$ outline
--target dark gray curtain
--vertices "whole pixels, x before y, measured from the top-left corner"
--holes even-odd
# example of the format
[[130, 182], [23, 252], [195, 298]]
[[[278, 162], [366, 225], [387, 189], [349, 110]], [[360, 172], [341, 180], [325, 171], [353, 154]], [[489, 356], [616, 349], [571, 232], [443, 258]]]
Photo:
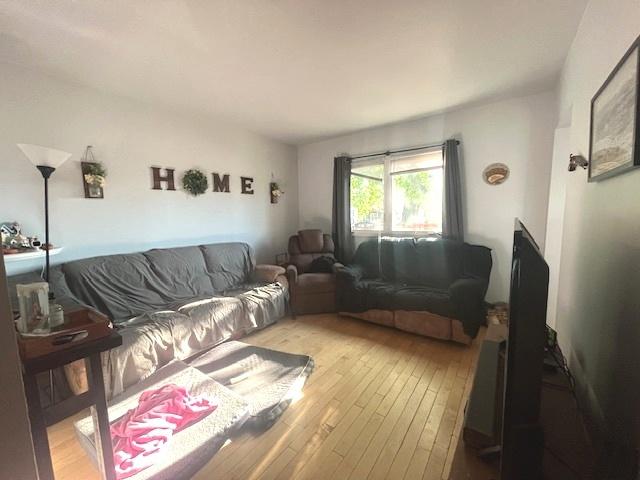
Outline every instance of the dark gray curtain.
[[442, 237], [462, 241], [464, 240], [463, 228], [462, 199], [460, 165], [458, 153], [458, 140], [452, 139], [445, 142], [443, 151], [444, 161], [443, 226]]
[[342, 262], [346, 262], [350, 261], [353, 250], [353, 237], [351, 232], [350, 215], [350, 190], [351, 158], [344, 156], [334, 158], [333, 199], [332, 226], [332, 234], [335, 247], [335, 253], [338, 260]]

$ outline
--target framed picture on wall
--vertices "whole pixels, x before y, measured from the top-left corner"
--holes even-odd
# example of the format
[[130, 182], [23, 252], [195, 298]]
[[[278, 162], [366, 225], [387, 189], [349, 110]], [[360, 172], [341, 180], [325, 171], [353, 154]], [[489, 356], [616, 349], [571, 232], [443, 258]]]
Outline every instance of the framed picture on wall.
[[639, 102], [640, 36], [625, 54], [593, 98], [591, 104], [589, 182], [597, 181], [623, 173], [640, 166], [640, 142], [638, 136]]

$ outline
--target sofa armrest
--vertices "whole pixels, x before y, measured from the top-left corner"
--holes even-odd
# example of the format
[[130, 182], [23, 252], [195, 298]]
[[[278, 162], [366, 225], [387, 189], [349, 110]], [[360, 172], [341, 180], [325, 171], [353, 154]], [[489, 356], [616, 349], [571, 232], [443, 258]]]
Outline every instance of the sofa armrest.
[[466, 299], [472, 299], [484, 301], [484, 297], [486, 293], [487, 285], [486, 280], [477, 278], [468, 277], [466, 278], [461, 278], [455, 281], [450, 285], [449, 290], [451, 297], [454, 302], [464, 301]]
[[296, 266], [294, 265], [288, 265], [286, 271], [287, 277], [289, 281], [290, 287], [291, 289], [297, 283], [298, 275], [298, 271]]
[[453, 303], [457, 313], [457, 317], [462, 323], [464, 333], [473, 339], [477, 334], [479, 327], [486, 322], [486, 310], [484, 300], [488, 284], [486, 280], [478, 278], [466, 277], [457, 280], [450, 285], [449, 292]]
[[289, 291], [289, 281], [285, 271], [283, 274], [277, 276], [276, 280], [275, 282], [280, 284], [285, 290]]
[[279, 276], [285, 274], [285, 269], [280, 266], [264, 264], [260, 264], [255, 267], [253, 274], [254, 281], [269, 283], [275, 282]]
[[352, 284], [357, 282], [363, 278], [364, 274], [364, 269], [360, 266], [356, 264], [345, 266], [341, 264], [336, 264], [341, 266], [335, 268], [335, 272], [338, 280], [344, 282]]

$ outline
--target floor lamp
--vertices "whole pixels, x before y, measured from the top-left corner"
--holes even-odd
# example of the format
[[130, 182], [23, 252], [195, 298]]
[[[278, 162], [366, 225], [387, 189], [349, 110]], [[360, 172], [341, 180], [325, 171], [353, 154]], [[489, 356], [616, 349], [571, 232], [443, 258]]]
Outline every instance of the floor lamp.
[[51, 175], [55, 170], [71, 157], [71, 154], [63, 151], [30, 144], [17, 144], [17, 146], [29, 160], [40, 172], [44, 180], [44, 196], [45, 218], [45, 254], [46, 258], [45, 281], [49, 282], [50, 266], [49, 250], [50, 246], [49, 235], [49, 221], [48, 182]]

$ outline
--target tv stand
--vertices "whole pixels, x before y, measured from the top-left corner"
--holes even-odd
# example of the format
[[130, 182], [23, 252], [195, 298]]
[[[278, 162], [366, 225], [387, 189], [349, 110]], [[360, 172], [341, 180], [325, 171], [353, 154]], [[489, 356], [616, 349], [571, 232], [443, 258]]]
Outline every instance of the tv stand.
[[[573, 394], [570, 380], [562, 368], [544, 370], [541, 400], [540, 424], [544, 433], [543, 480], [571, 480], [594, 479], [594, 452], [586, 432], [584, 421]], [[457, 439], [449, 480], [496, 480], [500, 478], [499, 448], [493, 447], [478, 449], [465, 444], [462, 433]], [[501, 325], [489, 325], [484, 338], [494, 342], [503, 335], [505, 327]], [[502, 368], [497, 368], [496, 375], [500, 378], [488, 379], [499, 390], [503, 384], [501, 376]], [[556, 346], [555, 357], [561, 359], [562, 352]], [[496, 391], [495, 399], [500, 399], [500, 392]], [[486, 370], [480, 375], [487, 376]], [[475, 375], [479, 375], [478, 368]]]

